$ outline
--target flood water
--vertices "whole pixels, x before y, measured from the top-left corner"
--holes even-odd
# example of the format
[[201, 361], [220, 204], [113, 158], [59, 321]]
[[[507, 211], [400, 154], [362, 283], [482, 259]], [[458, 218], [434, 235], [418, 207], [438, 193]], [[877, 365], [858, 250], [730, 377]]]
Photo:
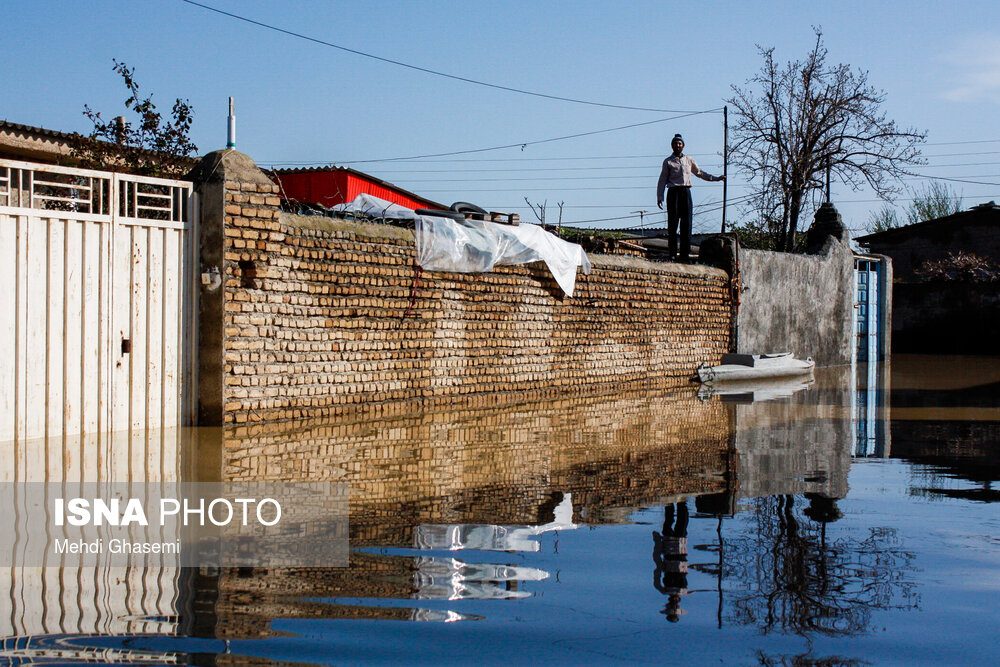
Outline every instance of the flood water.
[[488, 399], [421, 413], [368, 414], [327, 424], [309, 423], [162, 439], [145, 455], [133, 441], [102, 447], [128, 447], [127, 454], [55, 455], [59, 443], [46, 443], [45, 456], [32, 456], [29, 446], [7, 443], [4, 457], [18, 466], [11, 479], [30, 479], [81, 464], [85, 475], [240, 480], [335, 480], [350, 486], [350, 562], [347, 568], [8, 568], [0, 572], [0, 658], [8, 664], [77, 662], [165, 664], [725, 664], [729, 665], [996, 664], [1000, 642], [1000, 358], [899, 356], [890, 365], [860, 379], [848, 368], [818, 370], [814, 384], [707, 396], [691, 386], [549, 400]]

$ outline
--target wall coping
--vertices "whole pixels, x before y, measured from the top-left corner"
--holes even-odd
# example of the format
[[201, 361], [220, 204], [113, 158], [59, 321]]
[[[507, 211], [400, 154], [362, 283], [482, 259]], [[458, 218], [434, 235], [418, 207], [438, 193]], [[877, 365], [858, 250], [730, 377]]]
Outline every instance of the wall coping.
[[[395, 240], [410, 244], [414, 243], [414, 232], [407, 228], [386, 224], [372, 223], [320, 216], [301, 215], [283, 212], [279, 216], [279, 223], [299, 229], [327, 232], [345, 232], [352, 233], [360, 237], [378, 240]], [[722, 278], [728, 280], [728, 274], [722, 269], [701, 265], [689, 265], [666, 262], [654, 262], [641, 258], [618, 255], [588, 253], [588, 257], [594, 267], [638, 270], [678, 275], [697, 278]]]

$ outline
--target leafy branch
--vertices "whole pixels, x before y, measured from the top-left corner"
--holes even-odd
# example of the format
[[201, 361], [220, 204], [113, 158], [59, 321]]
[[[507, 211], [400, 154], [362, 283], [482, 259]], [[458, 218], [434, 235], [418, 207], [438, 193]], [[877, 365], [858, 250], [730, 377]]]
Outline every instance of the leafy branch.
[[101, 114], [85, 104], [83, 113], [93, 124], [93, 131], [87, 136], [78, 135], [70, 153], [83, 167], [110, 170], [122, 170], [147, 176], [178, 176], [188, 171], [198, 149], [189, 137], [193, 119], [193, 109], [188, 100], [175, 99], [169, 118], [164, 118], [152, 100], [152, 94], [142, 98], [134, 71], [124, 63], [114, 60], [113, 70], [121, 76], [129, 95], [123, 104], [135, 121], [119, 116], [106, 121]]

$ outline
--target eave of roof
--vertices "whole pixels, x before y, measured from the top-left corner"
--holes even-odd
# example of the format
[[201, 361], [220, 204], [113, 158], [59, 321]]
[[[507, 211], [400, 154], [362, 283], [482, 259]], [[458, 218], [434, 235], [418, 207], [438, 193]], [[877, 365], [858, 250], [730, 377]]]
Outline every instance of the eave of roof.
[[[17, 145], [20, 151], [37, 159], [43, 159], [51, 155], [61, 160], [67, 159], [73, 164], [71, 146], [82, 136], [78, 133], [69, 133], [33, 126], [16, 123], [0, 119], [0, 136], [10, 136], [31, 142], [34, 141], [41, 142], [44, 146]], [[195, 166], [200, 158], [195, 157], [182, 159], [191, 167]], [[164, 154], [151, 150], [143, 150], [142, 154], [153, 157]], [[4, 148], [0, 143], [0, 149]]]
[[903, 226], [854, 238], [856, 242], [866, 245], [872, 241], [878, 241], [906, 234], [915, 231], [920, 231], [940, 225], [953, 224], [969, 217], [979, 218], [980, 216], [992, 214], [1000, 218], [1000, 207], [996, 206], [987, 209], [981, 205], [970, 209], [946, 216]]
[[0, 120], [0, 132], [19, 136], [27, 138], [36, 137], [42, 137], [50, 139], [59, 139], [69, 141], [75, 137], [77, 133], [67, 133], [34, 126], [26, 125], [4, 120]]

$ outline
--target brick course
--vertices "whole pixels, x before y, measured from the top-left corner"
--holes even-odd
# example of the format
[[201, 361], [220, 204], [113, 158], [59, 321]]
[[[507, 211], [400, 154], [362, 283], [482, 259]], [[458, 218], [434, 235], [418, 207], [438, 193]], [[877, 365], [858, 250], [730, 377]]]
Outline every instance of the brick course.
[[732, 435], [727, 406], [718, 400], [700, 401], [689, 386], [663, 389], [635, 389], [612, 394], [503, 404], [471, 397], [450, 406], [375, 417], [366, 410], [337, 420], [313, 420], [226, 427], [223, 438], [221, 470], [223, 481], [318, 481], [347, 483], [350, 487], [351, 541], [353, 546], [409, 543], [413, 526], [424, 523], [484, 523], [529, 524], [543, 522], [537, 511], [554, 492], [573, 493], [574, 507], [594, 522], [615, 522], [613, 509], [665, 502], [668, 498], [724, 491]]
[[552, 394], [582, 388], [655, 379], [666, 386], [684, 383], [702, 361], [716, 362], [728, 344], [730, 323], [728, 278], [717, 269], [653, 263], [630, 258], [592, 256], [595, 267], [590, 276], [579, 275], [575, 297], [565, 298], [544, 265], [501, 267], [489, 274], [461, 274], [417, 271], [412, 232], [400, 228], [280, 213], [276, 185], [226, 180], [223, 237], [224, 267], [224, 422], [243, 423], [336, 415], [373, 402], [434, 401], [468, 395], [531, 391]]

